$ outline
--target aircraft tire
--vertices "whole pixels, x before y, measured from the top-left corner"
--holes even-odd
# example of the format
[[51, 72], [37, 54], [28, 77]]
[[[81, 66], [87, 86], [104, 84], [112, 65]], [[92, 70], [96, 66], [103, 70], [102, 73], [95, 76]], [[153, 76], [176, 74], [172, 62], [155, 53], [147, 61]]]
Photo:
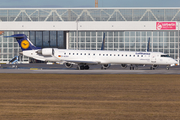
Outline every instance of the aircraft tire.
[[85, 65], [84, 68], [85, 70], [89, 70], [89, 66], [87, 65]]
[[80, 65], [80, 70], [84, 70], [85, 68], [83, 64], [81, 67]]
[[133, 66], [132, 68], [134, 70], [135, 70]]

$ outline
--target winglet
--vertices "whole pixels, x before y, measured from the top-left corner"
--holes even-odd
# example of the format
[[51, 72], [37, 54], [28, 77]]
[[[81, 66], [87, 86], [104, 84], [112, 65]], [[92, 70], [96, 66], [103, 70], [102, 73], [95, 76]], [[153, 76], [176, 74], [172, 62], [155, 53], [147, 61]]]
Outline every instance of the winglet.
[[103, 35], [103, 39], [102, 43], [101, 50], [104, 50], [105, 40], [105, 32]]

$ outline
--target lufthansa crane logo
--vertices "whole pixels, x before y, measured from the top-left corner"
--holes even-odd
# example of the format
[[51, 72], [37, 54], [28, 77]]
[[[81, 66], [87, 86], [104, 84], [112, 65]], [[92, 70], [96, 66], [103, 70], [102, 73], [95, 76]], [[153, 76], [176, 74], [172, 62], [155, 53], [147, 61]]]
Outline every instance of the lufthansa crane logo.
[[29, 46], [29, 42], [27, 40], [23, 40], [21, 43], [21, 47], [24, 49], [27, 49]]

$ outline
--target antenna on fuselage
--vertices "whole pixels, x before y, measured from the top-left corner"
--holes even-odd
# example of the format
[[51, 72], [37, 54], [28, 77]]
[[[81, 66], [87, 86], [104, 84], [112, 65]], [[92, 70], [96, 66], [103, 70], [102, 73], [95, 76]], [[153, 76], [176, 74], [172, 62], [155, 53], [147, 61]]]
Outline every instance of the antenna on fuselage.
[[103, 39], [102, 43], [101, 50], [104, 50], [105, 40], [105, 32], [103, 35]]

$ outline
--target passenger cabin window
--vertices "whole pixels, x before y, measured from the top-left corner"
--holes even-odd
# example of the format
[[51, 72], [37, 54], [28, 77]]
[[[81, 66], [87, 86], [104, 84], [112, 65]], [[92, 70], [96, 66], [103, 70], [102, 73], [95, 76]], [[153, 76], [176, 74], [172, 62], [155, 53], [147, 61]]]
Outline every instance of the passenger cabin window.
[[74, 53], [73, 54], [74, 56]]
[[112, 54], [109, 55], [112, 56]]
[[86, 55], [86, 53], [83, 54]]
[[101, 56], [101, 54], [98, 55]]
[[105, 56], [105, 54], [102, 55]]
[[79, 54], [82, 55], [82, 54], [83, 53]]
[[140, 56], [143, 57], [143, 55]]
[[77, 54], [78, 56], [78, 53]]
[[90, 53], [87, 54], [90, 55]]
[[68, 54], [71, 55], [71, 53]]
[[66, 55], [66, 53], [63, 54]]
[[94, 54], [93, 54], [94, 56], [96, 55]]
[[108, 56], [108, 54], [105, 55]]
[[135, 55], [132, 56], [135, 57]]

